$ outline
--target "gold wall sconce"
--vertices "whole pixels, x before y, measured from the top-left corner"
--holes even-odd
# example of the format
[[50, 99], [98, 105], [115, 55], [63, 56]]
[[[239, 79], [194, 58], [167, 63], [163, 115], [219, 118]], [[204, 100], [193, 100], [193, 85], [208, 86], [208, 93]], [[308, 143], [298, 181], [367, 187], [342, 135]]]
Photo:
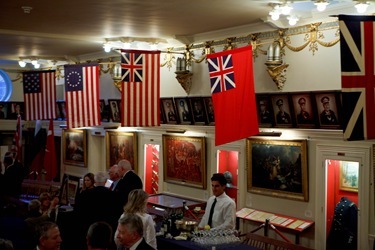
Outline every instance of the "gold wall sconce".
[[280, 43], [277, 41], [271, 44], [268, 49], [267, 54], [267, 62], [266, 60], [267, 71], [270, 76], [275, 83], [279, 90], [283, 90], [282, 89], [285, 84], [286, 80], [286, 70], [289, 65], [287, 64], [283, 64], [283, 62], [281, 58], [281, 48]]
[[187, 61], [185, 57], [181, 58], [180, 56], [179, 58], [177, 58], [176, 66], [176, 70], [175, 72], [177, 81], [178, 81], [188, 95], [190, 92], [190, 91], [192, 83], [192, 79], [193, 73], [192, 73], [188, 70], [187, 69]]

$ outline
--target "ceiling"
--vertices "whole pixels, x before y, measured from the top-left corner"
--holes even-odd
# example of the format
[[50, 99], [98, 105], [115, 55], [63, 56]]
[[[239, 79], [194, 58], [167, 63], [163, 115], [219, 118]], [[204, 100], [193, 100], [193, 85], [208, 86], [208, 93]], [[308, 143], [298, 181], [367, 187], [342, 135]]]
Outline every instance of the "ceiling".
[[[285, 28], [289, 25], [283, 20], [271, 23], [268, 14], [271, 9], [270, 3], [281, 2], [277, 0], [161, 0], [112, 0], [108, 1], [86, 0], [47, 0], [26, 0], [8, 1], [2, 0], [0, 4], [2, 15], [0, 15], [0, 68], [12, 67], [18, 68], [18, 59], [23, 58], [32, 58], [74, 62], [79, 62], [92, 55], [103, 53], [103, 42], [120, 37], [134, 37], [163, 39], [167, 42], [158, 44], [159, 49], [170, 47], [179, 46], [190, 43], [207, 41], [209, 39], [224, 39], [229, 28], [237, 27], [246, 29], [248, 34], [260, 30], [270, 30], [278, 27]], [[355, 2], [351, 0], [331, 0], [326, 12], [322, 14], [317, 12], [312, 1], [294, 1], [293, 8], [300, 17], [300, 21], [297, 25], [325, 18], [333, 14], [349, 14], [353, 11]], [[373, 4], [369, 7], [369, 12], [374, 11]]]

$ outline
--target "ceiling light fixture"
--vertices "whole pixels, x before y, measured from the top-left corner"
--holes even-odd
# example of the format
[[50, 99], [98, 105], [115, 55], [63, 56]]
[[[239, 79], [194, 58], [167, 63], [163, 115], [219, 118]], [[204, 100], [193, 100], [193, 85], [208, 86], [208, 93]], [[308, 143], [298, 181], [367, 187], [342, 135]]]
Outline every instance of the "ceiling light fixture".
[[18, 62], [19, 66], [23, 68], [26, 66], [26, 62], [21, 60], [19, 61]]
[[296, 25], [296, 24], [299, 19], [298, 17], [294, 16], [288, 16], [287, 18], [289, 21], [289, 25], [293, 26]]
[[369, 5], [368, 2], [364, 1], [358, 1], [358, 2], [355, 6], [355, 7], [357, 10], [357, 12], [361, 14], [366, 12], [367, 9]]
[[103, 46], [105, 52], [108, 53], [111, 51], [111, 45], [107, 43], [106, 42]]
[[321, 12], [325, 10], [327, 6], [328, 4], [329, 6], [329, 2], [325, 0], [317, 0], [314, 2], [314, 6], [315, 5], [317, 6], [317, 10]]
[[293, 7], [286, 3], [286, 4], [280, 6], [281, 12], [281, 14], [285, 15], [289, 15], [290, 14], [292, 9], [293, 9]]
[[35, 66], [37, 63], [38, 65], [38, 60], [34, 59], [32, 59], [31, 64], [33, 64]]
[[39, 63], [35, 63], [37, 64], [34, 64], [34, 68], [37, 69], [39, 69], [41, 65]]

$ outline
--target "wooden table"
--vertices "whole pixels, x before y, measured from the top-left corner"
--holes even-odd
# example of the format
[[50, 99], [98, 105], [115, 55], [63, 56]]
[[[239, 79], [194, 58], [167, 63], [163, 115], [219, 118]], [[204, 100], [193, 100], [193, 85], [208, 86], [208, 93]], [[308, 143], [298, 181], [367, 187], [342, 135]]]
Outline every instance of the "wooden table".
[[267, 233], [268, 227], [270, 227], [278, 233], [281, 237], [287, 241], [290, 241], [276, 228], [281, 228], [289, 230], [295, 233], [296, 238], [294, 243], [299, 244], [299, 237], [301, 233], [314, 225], [314, 221], [297, 218], [285, 215], [278, 214], [259, 210], [248, 208], [242, 208], [241, 210], [237, 211], [236, 215], [237, 219], [237, 229], [238, 227], [240, 219], [263, 223], [258, 228], [252, 231], [253, 232], [257, 231], [262, 228], [264, 228], [266, 237]]

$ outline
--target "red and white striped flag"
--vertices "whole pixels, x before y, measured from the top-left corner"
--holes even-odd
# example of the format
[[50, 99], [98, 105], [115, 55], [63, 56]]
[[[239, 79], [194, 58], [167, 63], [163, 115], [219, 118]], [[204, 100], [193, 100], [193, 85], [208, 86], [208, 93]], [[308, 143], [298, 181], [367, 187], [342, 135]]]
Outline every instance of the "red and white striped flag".
[[66, 112], [67, 128], [87, 127], [100, 125], [100, 112], [99, 89], [99, 68], [98, 64], [82, 64], [80, 65], [65, 65], [65, 86]]
[[46, 175], [45, 180], [47, 181], [51, 181], [56, 177], [57, 173], [57, 161], [55, 148], [54, 133], [54, 125], [53, 120], [50, 120], [48, 132], [47, 137], [45, 152], [44, 157], [44, 163], [43, 165], [46, 172]]
[[26, 111], [26, 115], [25, 120], [32, 120], [55, 119], [56, 117], [56, 112], [55, 108], [56, 98], [56, 92], [55, 71], [39, 71], [37, 72], [23, 72], [23, 78], [24, 96]]
[[122, 126], [132, 127], [137, 126], [160, 126], [160, 51], [123, 50], [121, 50], [122, 72], [123, 79], [122, 86], [121, 117], [121, 122]]

